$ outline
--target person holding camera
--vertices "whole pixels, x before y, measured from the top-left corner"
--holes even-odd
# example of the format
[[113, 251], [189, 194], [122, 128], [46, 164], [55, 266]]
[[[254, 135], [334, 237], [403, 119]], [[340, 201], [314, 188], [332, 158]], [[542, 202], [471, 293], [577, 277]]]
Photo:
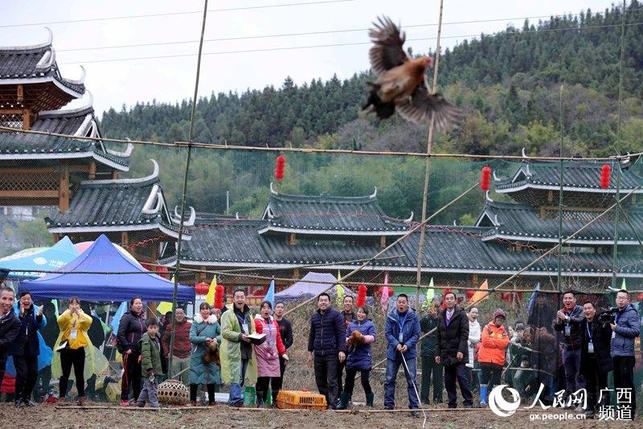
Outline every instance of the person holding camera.
[[614, 320], [609, 323], [612, 331], [611, 346], [611, 355], [613, 360], [614, 374], [614, 385], [615, 389], [628, 389], [631, 394], [631, 418], [634, 419], [636, 415], [636, 389], [634, 388], [633, 371], [635, 363], [635, 356], [634, 352], [635, 340], [640, 334], [640, 318], [635, 308], [630, 302], [630, 298], [629, 293], [625, 290], [618, 290], [616, 297], [616, 303], [617, 307], [614, 316]]
[[[598, 400], [601, 390], [606, 389], [608, 374], [612, 369], [612, 361], [610, 354], [611, 329], [609, 323], [611, 316], [609, 312], [598, 315], [594, 303], [589, 301], [582, 304], [585, 318], [581, 323], [582, 346], [581, 351], [581, 373], [586, 381], [587, 399], [586, 417], [593, 418], [598, 409]], [[603, 394], [603, 403], [607, 404], [610, 396]]]
[[456, 379], [459, 385], [465, 408], [472, 408], [473, 400], [469, 385], [468, 372], [465, 366], [468, 360], [469, 321], [464, 310], [456, 305], [456, 297], [453, 292], [449, 292], [444, 295], [445, 310], [441, 312], [437, 333], [436, 363], [444, 365], [444, 379], [449, 401], [448, 408], [457, 408]]

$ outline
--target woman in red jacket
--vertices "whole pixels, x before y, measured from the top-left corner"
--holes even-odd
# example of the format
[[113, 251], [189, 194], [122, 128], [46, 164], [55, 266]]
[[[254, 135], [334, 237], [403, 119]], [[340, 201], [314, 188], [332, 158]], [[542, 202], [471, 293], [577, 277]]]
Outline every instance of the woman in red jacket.
[[501, 376], [503, 367], [505, 363], [506, 350], [509, 343], [509, 336], [503, 325], [506, 319], [506, 315], [503, 310], [497, 309], [494, 314], [493, 321], [489, 323], [482, 329], [481, 344], [478, 354], [478, 359], [481, 368], [480, 391], [480, 406], [487, 406], [487, 394], [493, 386], [501, 384]]

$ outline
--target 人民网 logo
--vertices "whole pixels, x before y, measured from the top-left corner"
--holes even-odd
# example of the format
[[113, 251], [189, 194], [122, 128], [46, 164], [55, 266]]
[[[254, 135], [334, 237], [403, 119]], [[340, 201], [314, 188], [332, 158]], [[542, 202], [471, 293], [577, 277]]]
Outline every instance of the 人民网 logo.
[[[509, 387], [506, 385], [498, 385], [492, 389], [492, 390], [489, 394], [488, 405], [492, 412], [498, 416], [503, 417], [508, 417], [514, 414], [519, 407], [521, 402], [519, 394], [517, 390]], [[503, 391], [506, 387], [512, 398], [511, 402], [506, 400], [503, 396]]]

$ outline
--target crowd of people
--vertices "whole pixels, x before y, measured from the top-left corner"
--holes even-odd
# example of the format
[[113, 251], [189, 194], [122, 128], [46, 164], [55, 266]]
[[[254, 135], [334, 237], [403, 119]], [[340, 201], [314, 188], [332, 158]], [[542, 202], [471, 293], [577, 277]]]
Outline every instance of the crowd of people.
[[[446, 389], [448, 408], [458, 407], [458, 386], [464, 407], [487, 406], [488, 396], [495, 385], [510, 384], [524, 400], [539, 394], [543, 403], [552, 403], [556, 389], [556, 380], [564, 380], [564, 396], [569, 397], [582, 388], [587, 389], [587, 416], [594, 416], [600, 406], [609, 403], [610, 397], [600, 392], [608, 387], [608, 373], [613, 370], [614, 389], [631, 389], [632, 418], [637, 407], [632, 374], [635, 362], [634, 342], [640, 333], [640, 318], [626, 290], [616, 293], [616, 308], [600, 312], [595, 302], [588, 300], [579, 305], [573, 290], [562, 294], [563, 307], [549, 321], [541, 314], [537, 323], [506, 325], [506, 312], [497, 308], [487, 324], [480, 326], [478, 308], [461, 306], [454, 292], [445, 292], [441, 301], [433, 300], [421, 313], [411, 308], [407, 294], [397, 294], [394, 307], [386, 316], [383, 336], [378, 333], [366, 306], [356, 306], [351, 296], [344, 297], [342, 311], [333, 308], [330, 294], [322, 293], [316, 297], [317, 310], [311, 315], [307, 346], [309, 367], [313, 368], [318, 391], [325, 396], [329, 409], [351, 408], [358, 373], [367, 407], [374, 407], [375, 397], [370, 380], [373, 367], [373, 345], [378, 341], [386, 342], [386, 368], [383, 403], [385, 410], [396, 407], [396, 380], [401, 367], [406, 383], [409, 410], [416, 415], [422, 404], [441, 403]], [[200, 387], [203, 401], [210, 405], [216, 404], [216, 394], [223, 383], [229, 387], [228, 406], [243, 407], [245, 386], [256, 386], [256, 406], [263, 407], [278, 397], [289, 360], [288, 350], [293, 344], [293, 326], [284, 316], [285, 303], [262, 302], [256, 315], [248, 307], [244, 290], [234, 290], [231, 304], [216, 310], [204, 301], [191, 322], [183, 309], [178, 308], [162, 322], [152, 317], [146, 318], [142, 298], [133, 296], [118, 325], [115, 344], [122, 357], [121, 406], [159, 406], [158, 385], [167, 373], [189, 386], [190, 403], [197, 406]], [[38, 376], [39, 332], [49, 323], [41, 307], [35, 306], [28, 291], [22, 291], [17, 298], [11, 288], [3, 287], [0, 293], [0, 381], [3, 375], [7, 357], [12, 355], [16, 371], [15, 406], [33, 406], [32, 395]], [[93, 352], [89, 331], [95, 322], [78, 298], [72, 297], [56, 321], [59, 329], [51, 372], [59, 375], [59, 401], [66, 401], [70, 375], [73, 367], [78, 404], [84, 405], [86, 396], [85, 363]], [[421, 383], [417, 385], [418, 352], [420, 357]], [[473, 404], [476, 390], [479, 394], [479, 404]]]

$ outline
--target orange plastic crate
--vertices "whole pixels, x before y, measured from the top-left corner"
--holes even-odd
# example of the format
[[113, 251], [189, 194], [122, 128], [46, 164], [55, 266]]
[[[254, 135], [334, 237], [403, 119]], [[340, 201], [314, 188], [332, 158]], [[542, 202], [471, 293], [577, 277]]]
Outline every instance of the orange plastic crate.
[[325, 410], [327, 407], [326, 399], [324, 395], [309, 392], [301, 391], [280, 390], [277, 399], [277, 407], [283, 409], [310, 409]]

